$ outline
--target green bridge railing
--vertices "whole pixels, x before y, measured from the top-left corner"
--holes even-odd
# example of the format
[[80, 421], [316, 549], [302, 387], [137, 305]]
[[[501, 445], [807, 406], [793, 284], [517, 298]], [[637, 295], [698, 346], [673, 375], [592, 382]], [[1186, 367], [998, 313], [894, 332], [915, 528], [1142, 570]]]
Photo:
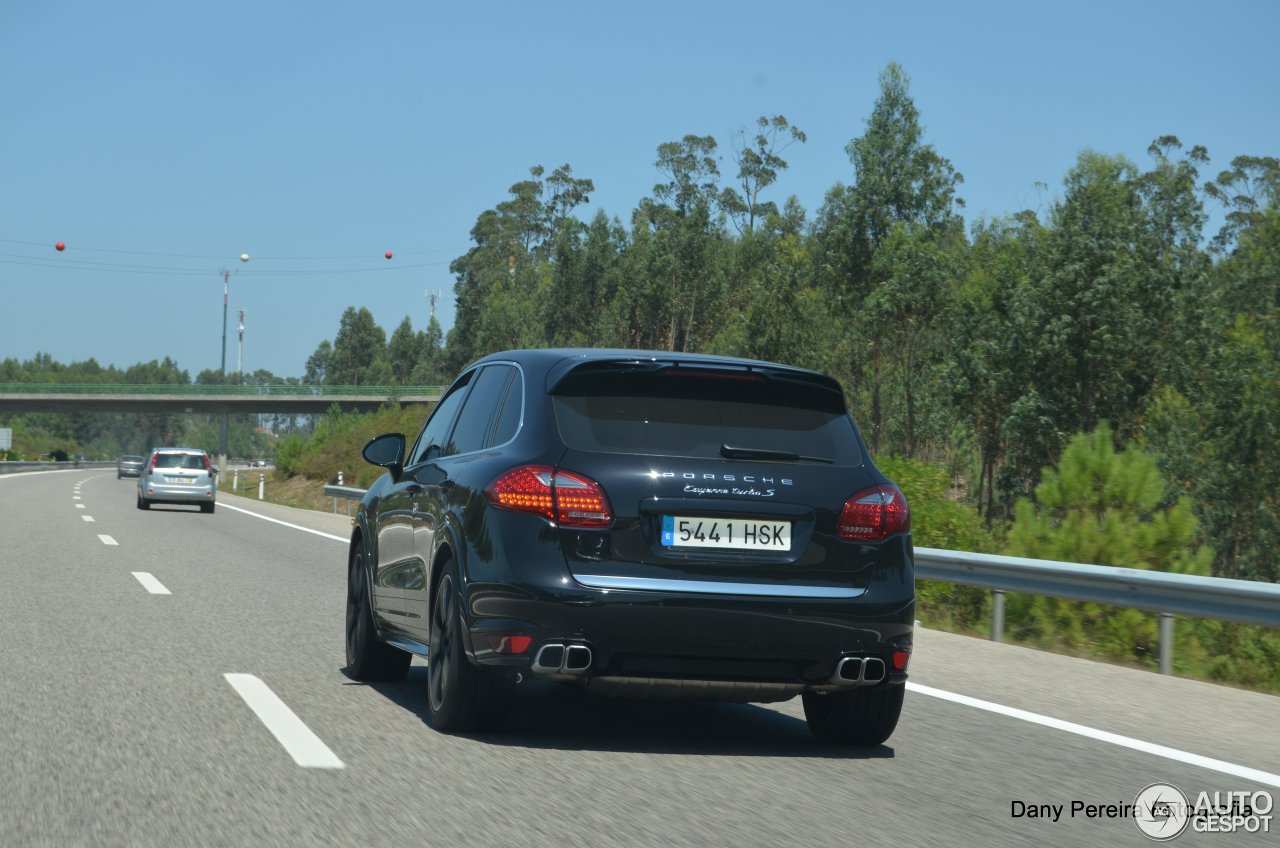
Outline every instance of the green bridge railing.
[[442, 394], [446, 387], [438, 386], [329, 386], [274, 384], [263, 385], [144, 384], [0, 383], [0, 394], [26, 394], [165, 395], [318, 397], [331, 396], [377, 396], [418, 397]]

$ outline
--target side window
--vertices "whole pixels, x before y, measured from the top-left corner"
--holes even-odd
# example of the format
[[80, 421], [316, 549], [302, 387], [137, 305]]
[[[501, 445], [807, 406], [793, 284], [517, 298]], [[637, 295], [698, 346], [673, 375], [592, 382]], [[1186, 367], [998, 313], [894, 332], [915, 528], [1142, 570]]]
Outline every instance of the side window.
[[476, 451], [486, 446], [491, 426], [513, 370], [512, 366], [499, 364], [485, 367], [474, 382], [474, 386], [460, 414], [449, 445], [444, 453], [448, 455]]
[[521, 420], [523, 411], [523, 381], [522, 374], [519, 369], [514, 369], [514, 374], [508, 388], [496, 421], [493, 437], [488, 445], [501, 445], [511, 440], [515, 435]]
[[[457, 381], [450, 391], [438, 404], [426, 423], [413, 448], [413, 457], [410, 466], [440, 455], [449, 432], [465, 397], [474, 372], [470, 372]], [[437, 449], [428, 457], [428, 452], [433, 446]]]

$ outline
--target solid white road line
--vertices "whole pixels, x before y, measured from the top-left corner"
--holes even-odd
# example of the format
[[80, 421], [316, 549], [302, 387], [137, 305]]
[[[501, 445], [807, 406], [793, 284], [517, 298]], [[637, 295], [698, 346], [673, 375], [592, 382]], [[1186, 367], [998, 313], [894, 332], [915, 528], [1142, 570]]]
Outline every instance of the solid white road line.
[[1183, 763], [1200, 767], [1274, 787], [1280, 787], [1280, 775], [1200, 755], [1019, 709], [915, 683], [908, 681], [907, 686], [910, 691], [1059, 730]]
[[94, 522], [95, 520], [93, 516], [87, 515], [82, 515], [82, 520], [86, 522]]
[[156, 579], [152, 574], [145, 572], [131, 572], [133, 575], [150, 593], [160, 595], [171, 595], [171, 592]]
[[344, 543], [350, 542], [348, 538], [327, 533], [304, 527], [267, 516], [228, 504], [224, 502], [218, 505], [224, 509], [229, 509], [264, 520], [291, 528], [323, 537]]
[[248, 674], [226, 673], [225, 678], [298, 764], [303, 767], [341, 769], [345, 766], [338, 758], [267, 685], [256, 676]]
[[118, 543], [112, 536], [104, 534], [98, 534], [98, 537], [104, 545], [113, 546], [118, 546]]

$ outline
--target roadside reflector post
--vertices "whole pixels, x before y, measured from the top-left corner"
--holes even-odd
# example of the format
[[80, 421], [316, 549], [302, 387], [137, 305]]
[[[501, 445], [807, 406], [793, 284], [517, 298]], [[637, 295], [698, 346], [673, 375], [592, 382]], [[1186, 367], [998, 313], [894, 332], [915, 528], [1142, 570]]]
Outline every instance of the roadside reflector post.
[[258, 497], [260, 501], [264, 500], [265, 486], [265, 473], [260, 473]]
[[1005, 597], [1005, 591], [1000, 589], [992, 589], [992, 613], [991, 640], [994, 642], [1002, 642], [1005, 613], [1004, 607]]
[[1172, 662], [1174, 635], [1174, 615], [1169, 613], [1161, 613], [1159, 627], [1158, 666], [1160, 675], [1172, 675]]
[[232, 490], [233, 492], [238, 491], [239, 486], [238, 481], [238, 470], [233, 472], [233, 485]]

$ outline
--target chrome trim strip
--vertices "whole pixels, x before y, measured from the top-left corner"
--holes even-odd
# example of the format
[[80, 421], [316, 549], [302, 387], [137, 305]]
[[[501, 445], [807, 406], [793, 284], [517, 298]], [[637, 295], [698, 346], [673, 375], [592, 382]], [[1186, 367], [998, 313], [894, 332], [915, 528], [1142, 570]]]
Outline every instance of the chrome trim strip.
[[428, 646], [424, 643], [405, 637], [393, 636], [386, 639], [386, 644], [391, 645], [419, 656], [427, 657], [429, 652]]
[[794, 585], [750, 583], [643, 578], [605, 575], [575, 574], [574, 579], [579, 583], [590, 588], [624, 590], [651, 591], [743, 596], [821, 599], [855, 599], [865, 594], [865, 589]]

